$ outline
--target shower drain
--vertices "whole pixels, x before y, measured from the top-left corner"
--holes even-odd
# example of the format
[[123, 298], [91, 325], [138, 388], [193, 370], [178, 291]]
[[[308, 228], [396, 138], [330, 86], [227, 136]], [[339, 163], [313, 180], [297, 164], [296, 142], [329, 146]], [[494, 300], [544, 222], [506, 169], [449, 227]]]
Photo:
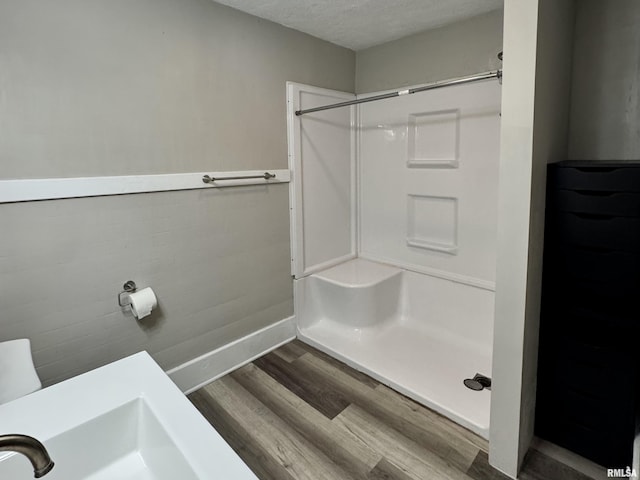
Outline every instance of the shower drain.
[[486, 389], [491, 390], [491, 378], [478, 373], [472, 378], [465, 379], [463, 382], [466, 387], [472, 390], [476, 391], [480, 391], [486, 388]]

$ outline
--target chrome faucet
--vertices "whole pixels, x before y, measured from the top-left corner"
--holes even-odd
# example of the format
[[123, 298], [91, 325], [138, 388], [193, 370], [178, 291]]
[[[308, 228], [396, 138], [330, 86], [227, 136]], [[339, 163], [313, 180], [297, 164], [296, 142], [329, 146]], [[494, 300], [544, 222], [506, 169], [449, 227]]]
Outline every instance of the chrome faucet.
[[14, 434], [0, 435], [0, 451], [12, 451], [20, 453], [26, 456], [33, 466], [35, 478], [39, 478], [50, 472], [54, 466], [54, 462], [51, 459], [46, 449], [43, 444], [34, 438], [26, 435]]

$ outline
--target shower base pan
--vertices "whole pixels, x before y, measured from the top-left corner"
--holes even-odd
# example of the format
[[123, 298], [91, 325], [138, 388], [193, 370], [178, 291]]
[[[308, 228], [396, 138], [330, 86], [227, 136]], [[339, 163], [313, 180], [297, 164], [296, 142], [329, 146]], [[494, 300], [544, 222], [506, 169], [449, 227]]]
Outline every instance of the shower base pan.
[[490, 390], [472, 391], [462, 382], [478, 373], [490, 376], [493, 322], [494, 294], [490, 291], [361, 259], [355, 259], [295, 281], [296, 307], [298, 322], [298, 338], [323, 351], [486, 438], [489, 434]]

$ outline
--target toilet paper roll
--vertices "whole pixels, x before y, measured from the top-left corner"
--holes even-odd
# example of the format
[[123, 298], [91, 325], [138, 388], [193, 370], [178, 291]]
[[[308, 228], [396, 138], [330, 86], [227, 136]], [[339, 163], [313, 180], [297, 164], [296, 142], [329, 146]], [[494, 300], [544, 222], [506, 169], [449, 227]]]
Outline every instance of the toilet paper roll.
[[153, 290], [149, 287], [145, 288], [130, 294], [129, 297], [131, 310], [133, 314], [137, 319], [141, 319], [149, 315], [153, 308], [157, 307], [157, 299]]

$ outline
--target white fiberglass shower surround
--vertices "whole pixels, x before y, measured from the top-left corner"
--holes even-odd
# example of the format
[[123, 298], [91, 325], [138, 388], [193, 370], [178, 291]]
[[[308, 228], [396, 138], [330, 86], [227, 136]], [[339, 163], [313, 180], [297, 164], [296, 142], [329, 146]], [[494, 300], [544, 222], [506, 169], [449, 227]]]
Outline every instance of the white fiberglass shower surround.
[[296, 115], [295, 111], [356, 99], [355, 95], [292, 83], [287, 85], [291, 209], [292, 267], [298, 335], [304, 341], [336, 357], [485, 437], [489, 434], [490, 390], [468, 390], [462, 381], [477, 374], [491, 375], [498, 189], [500, 90], [499, 81], [489, 79], [368, 103]]

